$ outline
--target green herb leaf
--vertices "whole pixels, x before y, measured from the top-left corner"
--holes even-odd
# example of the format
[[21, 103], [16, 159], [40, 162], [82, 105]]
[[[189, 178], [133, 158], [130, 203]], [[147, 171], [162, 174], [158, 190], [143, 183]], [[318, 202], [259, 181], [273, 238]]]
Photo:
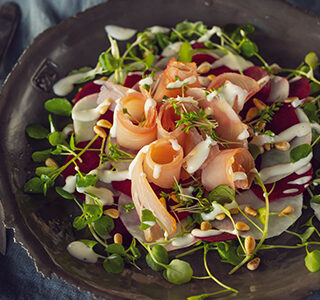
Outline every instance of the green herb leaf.
[[45, 109], [54, 114], [62, 116], [71, 116], [72, 106], [70, 102], [65, 98], [52, 98], [54, 99], [47, 100], [44, 105]]
[[256, 44], [248, 39], [244, 39], [246, 40], [242, 43], [240, 50], [241, 48], [241, 53], [248, 57], [252, 57], [255, 53], [258, 53], [258, 48]]
[[105, 249], [108, 253], [113, 254], [117, 254], [123, 256], [126, 254], [125, 249], [126, 248], [122, 247], [124, 246], [116, 243], [112, 243], [114, 244], [107, 245], [106, 249]]
[[312, 149], [311, 145], [307, 144], [302, 144], [294, 148], [290, 151], [290, 160], [293, 164], [301, 159], [306, 158], [312, 151]]
[[151, 211], [147, 209], [143, 209], [142, 211], [141, 224], [138, 228], [141, 230], [145, 230], [155, 225], [156, 223], [156, 219], [152, 212]]
[[94, 227], [97, 233], [102, 237], [108, 236], [108, 235], [114, 228], [114, 223], [113, 219], [109, 216], [102, 216], [101, 218], [97, 219], [94, 223]]
[[134, 247], [130, 247], [130, 250], [132, 254], [135, 259], [139, 259], [141, 256], [141, 254], [138, 248]]
[[33, 161], [38, 162], [43, 162], [48, 158], [50, 157], [50, 153], [52, 152], [52, 149], [45, 149], [47, 150], [37, 151], [32, 154], [32, 157]]
[[83, 239], [78, 241], [83, 243], [90, 248], [93, 249], [93, 247], [98, 243], [95, 241], [89, 240]]
[[124, 269], [124, 261], [122, 257], [118, 254], [113, 254], [109, 256], [104, 260], [103, 265], [104, 268], [107, 272], [115, 274], [120, 274]]
[[225, 263], [228, 263], [233, 265], [237, 265], [242, 261], [243, 257], [240, 257], [237, 250], [238, 246], [233, 242], [232, 243], [222, 242], [218, 242], [216, 243], [218, 252], [222, 260], [221, 261]]
[[53, 166], [49, 167], [42, 166], [44, 167], [37, 167], [35, 171], [36, 175], [40, 177], [41, 175], [45, 175], [50, 176], [57, 170], [57, 167]]
[[164, 276], [166, 280], [170, 282], [178, 285], [186, 283], [190, 281], [192, 277], [193, 273], [193, 271], [189, 263], [178, 259], [173, 259], [175, 260], [172, 260], [168, 266], [168, 267], [164, 272]]
[[316, 70], [319, 64], [319, 61], [317, 56], [316, 53], [312, 52], [308, 53], [305, 57], [305, 61], [306, 63], [312, 70]]
[[43, 193], [43, 188], [44, 184], [42, 180], [38, 177], [34, 177], [25, 183], [24, 188], [24, 192], [27, 193], [34, 193], [36, 194], [41, 193], [39, 194]]
[[152, 53], [149, 53], [145, 59], [143, 61], [145, 64], [147, 69], [150, 69], [148, 68], [152, 67], [153, 63], [154, 63], [155, 57]]
[[230, 187], [226, 185], [222, 184], [213, 189], [209, 194], [208, 198], [212, 203], [212, 201], [216, 201], [222, 205], [226, 203], [231, 202], [234, 200], [235, 200], [235, 190], [234, 190]]
[[311, 252], [308, 252], [305, 258], [305, 265], [311, 273], [312, 272], [316, 272], [320, 270], [320, 252], [319, 250], [315, 250]]
[[160, 245], [155, 245], [151, 250], [152, 256], [156, 259], [154, 260], [153, 260], [149, 252], [145, 258], [148, 265], [152, 270], [157, 271], [163, 271], [165, 268], [155, 262], [155, 260], [158, 262], [163, 264], [166, 265], [169, 263], [169, 259], [167, 250], [162, 246]]
[[315, 103], [307, 103], [302, 106], [303, 110], [307, 116], [310, 121], [312, 122], [316, 122], [318, 123], [320, 121], [318, 115], [318, 109]]
[[82, 216], [78, 216], [74, 219], [73, 223], [73, 227], [78, 230], [82, 230], [83, 229], [88, 225], [88, 221], [85, 219], [85, 215], [80, 215]]
[[92, 175], [88, 174], [89, 175], [83, 175], [82, 177], [78, 174], [76, 174], [76, 186], [79, 188], [83, 188], [95, 185], [98, 180], [97, 176]]
[[319, 92], [320, 90], [320, 85], [314, 82], [311, 82], [310, 85], [310, 95], [313, 95]]
[[[102, 205], [88, 204], [83, 204], [83, 207], [84, 213], [88, 222], [89, 223], [97, 221], [102, 215], [103, 211], [102, 210]], [[104, 216], [107, 217], [109, 216]]]
[[302, 243], [308, 242], [307, 241], [311, 236], [314, 232], [315, 231], [315, 227], [311, 226], [313, 227], [308, 227], [303, 234], [300, 235], [300, 236]]
[[53, 146], [61, 145], [62, 144], [66, 144], [66, 143], [62, 136], [62, 132], [56, 131], [54, 132], [53, 132], [48, 135], [48, 139], [49, 143]]
[[178, 54], [178, 60], [182, 62], [190, 62], [192, 61], [192, 57], [194, 52], [192, 48], [192, 47], [189, 42], [186, 42], [182, 43], [182, 44]]
[[248, 145], [248, 149], [254, 160], [261, 154], [260, 148], [255, 144], [249, 143]]
[[70, 193], [66, 191], [62, 188], [58, 186], [55, 189], [58, 194], [62, 197], [66, 199], [75, 199], [75, 195]]
[[310, 203], [315, 203], [320, 204], [320, 195], [315, 195], [310, 199]]
[[261, 225], [265, 225], [266, 209], [266, 207], [262, 207], [258, 209], [258, 220], [263, 224]]
[[39, 124], [31, 124], [26, 127], [26, 133], [27, 133], [29, 137], [36, 139], [42, 139], [47, 138], [48, 134], [49, 134], [49, 130], [41, 125]]
[[128, 203], [124, 205], [124, 208], [127, 213], [135, 208], [135, 207], [134, 203]]

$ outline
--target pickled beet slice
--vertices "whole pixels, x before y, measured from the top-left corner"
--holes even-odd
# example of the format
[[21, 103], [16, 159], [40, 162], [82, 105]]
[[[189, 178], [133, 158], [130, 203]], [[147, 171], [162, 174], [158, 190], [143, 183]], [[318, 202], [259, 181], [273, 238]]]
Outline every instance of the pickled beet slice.
[[131, 194], [131, 180], [126, 180], [122, 181], [114, 181], [111, 183], [113, 188], [118, 191], [119, 191], [124, 194], [128, 196], [128, 197], [132, 197]]
[[310, 87], [309, 83], [307, 79], [303, 77], [300, 78], [300, 79], [289, 82], [289, 97], [298, 97], [299, 99], [303, 99], [309, 96], [310, 92]]
[[223, 241], [232, 240], [237, 238], [237, 236], [226, 232], [222, 233], [221, 234], [207, 237], [200, 237], [193, 235], [195, 237], [200, 240], [208, 241], [209, 242], [218, 242]]
[[197, 53], [192, 56], [192, 61], [196, 63], [198, 67], [201, 63], [205, 62], [212, 63], [218, 59], [211, 55], [206, 53]]
[[142, 75], [141, 74], [133, 73], [132, 74], [128, 74], [126, 78], [124, 83], [124, 87], [131, 88], [136, 84], [142, 79]]
[[99, 93], [101, 88], [101, 85], [98, 85], [93, 82], [91, 82], [84, 86], [76, 96], [74, 102], [74, 104], [78, 102], [81, 99], [87, 96], [95, 93]]
[[191, 45], [193, 49], [206, 49], [205, 45], [204, 44], [199, 42], [196, 42]]

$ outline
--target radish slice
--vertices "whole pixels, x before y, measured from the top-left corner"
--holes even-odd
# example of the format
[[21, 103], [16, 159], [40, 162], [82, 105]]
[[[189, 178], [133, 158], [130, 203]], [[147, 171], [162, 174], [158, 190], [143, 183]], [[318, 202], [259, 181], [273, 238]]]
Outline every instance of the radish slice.
[[295, 77], [289, 81], [289, 97], [298, 97], [299, 99], [303, 99], [309, 96], [310, 92], [310, 85], [307, 79], [303, 77]]
[[[303, 198], [302, 194], [292, 197], [281, 198], [277, 201], [270, 203], [270, 212], [280, 213], [285, 207], [290, 206], [294, 207], [294, 212], [289, 216], [284, 216], [280, 217], [278, 214], [269, 216], [269, 227], [268, 231], [267, 238], [269, 238], [280, 235], [282, 233], [296, 221], [300, 216], [302, 212]], [[250, 190], [240, 194], [236, 196], [236, 200], [240, 208], [243, 210], [245, 206], [250, 206], [256, 210], [260, 208], [265, 207], [265, 203], [259, 200], [257, 196]], [[261, 239], [262, 233], [253, 225], [241, 214], [232, 215], [235, 222], [239, 221], [244, 222], [250, 226], [250, 230], [246, 232], [238, 231], [240, 236], [245, 237], [250, 235], [256, 239]], [[233, 234], [236, 232], [229, 218], [226, 217], [223, 221], [214, 220], [212, 223], [214, 227], [220, 230]], [[264, 228], [263, 224], [259, 221], [258, 217], [253, 217], [247, 216], [254, 222], [262, 229]]]
[[194, 233], [192, 230], [191, 234], [196, 238], [200, 240], [204, 240], [210, 242], [218, 242], [223, 241], [232, 240], [237, 238], [237, 236], [226, 232], [220, 233], [219, 235], [205, 236], [206, 237], [201, 236], [197, 236], [196, 231]]
[[74, 101], [74, 104], [78, 102], [81, 99], [91, 94], [99, 93], [101, 88], [101, 85], [98, 85], [93, 82], [91, 82], [84, 86], [77, 94]]
[[266, 102], [272, 103], [275, 102], [282, 102], [289, 97], [289, 83], [287, 79], [283, 77], [279, 76], [274, 76], [271, 80], [271, 87], [269, 96]]

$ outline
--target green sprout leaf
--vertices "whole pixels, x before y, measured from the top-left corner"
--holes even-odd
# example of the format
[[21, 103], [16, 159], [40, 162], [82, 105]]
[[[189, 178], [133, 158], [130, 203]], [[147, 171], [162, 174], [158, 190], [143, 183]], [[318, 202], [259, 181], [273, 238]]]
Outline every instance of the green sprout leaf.
[[76, 174], [76, 186], [79, 188], [83, 188], [95, 185], [98, 180], [97, 176], [92, 175], [88, 174], [89, 175], [84, 175], [80, 176], [80, 174]]
[[91, 249], [93, 249], [93, 247], [98, 243], [95, 241], [89, 240], [83, 239], [78, 241], [83, 243]]
[[305, 57], [305, 60], [306, 64], [311, 68], [309, 69], [316, 70], [319, 64], [319, 61], [317, 56], [316, 53], [312, 52], [308, 53]]
[[104, 268], [107, 272], [115, 274], [120, 274], [124, 269], [124, 261], [122, 257], [118, 254], [117, 255], [116, 253], [109, 256], [104, 260], [103, 265]]
[[53, 146], [61, 145], [62, 144], [66, 144], [66, 143], [62, 136], [62, 132], [56, 131], [54, 132], [53, 132], [48, 135], [48, 139], [49, 143]]
[[305, 258], [305, 265], [310, 272], [316, 272], [320, 270], [320, 252], [319, 250], [315, 250], [311, 252], [308, 252]]
[[303, 144], [293, 148], [290, 152], [290, 160], [293, 164], [301, 159], [306, 158], [312, 151], [312, 147], [308, 144]]
[[164, 276], [166, 280], [170, 282], [178, 285], [186, 283], [190, 281], [192, 277], [193, 273], [193, 271], [189, 263], [178, 259], [173, 259], [175, 260], [172, 260], [168, 266], [168, 267], [164, 272]]
[[240, 50], [241, 48], [241, 53], [248, 57], [252, 57], [255, 53], [258, 53], [258, 48], [256, 44], [248, 39], [244, 39], [246, 40], [242, 43]]
[[75, 199], [75, 195], [70, 193], [66, 191], [62, 188], [58, 186], [55, 189], [58, 194], [62, 197], [66, 199]]
[[221, 258], [221, 261], [225, 263], [228, 263], [233, 265], [237, 265], [242, 261], [243, 257], [240, 257], [238, 254], [237, 248], [239, 247], [233, 243], [221, 242], [217, 242], [219, 243], [216, 243], [218, 252]]
[[39, 194], [43, 193], [43, 188], [44, 184], [42, 180], [38, 177], [34, 177], [25, 183], [24, 188], [24, 192], [27, 193], [34, 193], [36, 194], [41, 193]]
[[315, 196], [311, 197], [310, 202], [311, 203], [315, 203], [320, 204], [320, 195], [313, 195]]
[[212, 201], [216, 201], [221, 204], [223, 204], [234, 201], [232, 200], [235, 200], [235, 191], [230, 187], [226, 185], [222, 184], [213, 189], [209, 194], [208, 198], [212, 203]]
[[128, 203], [124, 205], [124, 208], [127, 213], [134, 209], [135, 207], [134, 203]]
[[182, 44], [178, 54], [178, 60], [182, 62], [190, 62], [192, 61], [193, 51], [192, 47], [189, 42], [186, 42], [182, 43]]
[[48, 158], [50, 157], [50, 153], [52, 152], [52, 149], [45, 149], [47, 150], [37, 151], [32, 154], [32, 157], [33, 161], [38, 162], [43, 162]]
[[300, 236], [302, 243], [308, 242], [306, 241], [311, 237], [315, 230], [315, 227], [311, 226], [313, 227], [308, 227], [303, 234], [300, 235]]
[[[160, 245], [155, 245], [151, 250], [152, 255], [149, 253], [146, 255], [146, 261], [148, 265], [152, 270], [157, 271], [161, 271], [165, 270], [165, 268], [157, 263], [158, 262], [162, 264], [167, 265], [169, 262], [169, 258], [167, 250], [162, 246]], [[153, 256], [155, 260], [152, 259], [152, 257]], [[156, 260], [157, 262], [154, 261]]]
[[106, 249], [105, 249], [108, 253], [113, 254], [117, 254], [123, 256], [126, 254], [125, 249], [126, 248], [122, 247], [124, 246], [116, 243], [112, 243], [114, 244], [107, 245]]
[[94, 227], [97, 233], [102, 237], [104, 237], [108, 235], [114, 228], [114, 223], [113, 219], [109, 216], [102, 216], [101, 218], [97, 219], [94, 223]]
[[48, 134], [49, 134], [49, 130], [41, 125], [39, 124], [31, 124], [26, 127], [26, 133], [27, 133], [29, 137], [36, 139], [42, 139], [47, 138]]
[[45, 109], [50, 112], [57, 115], [64, 116], [71, 116], [72, 106], [70, 102], [65, 98], [52, 98], [54, 99], [47, 100], [44, 105]]
[[102, 212], [102, 207], [101, 205], [89, 204], [83, 204], [83, 207], [84, 213], [86, 217], [88, 223], [94, 222], [101, 218], [103, 211]]
[[78, 216], [74, 219], [73, 223], [73, 227], [78, 230], [81, 230], [85, 228], [88, 224], [87, 220], [85, 219], [85, 215], [80, 215], [82, 216]]
[[155, 225], [156, 223], [156, 219], [155, 217], [151, 211], [147, 209], [143, 209], [142, 211], [141, 224], [139, 227], [140, 230], [145, 230]]
[[36, 175], [40, 177], [42, 176], [40, 175], [44, 175], [51, 176], [57, 169], [58, 168], [54, 166], [48, 167], [44, 167], [45, 166], [41, 167], [37, 167], [35, 171]]

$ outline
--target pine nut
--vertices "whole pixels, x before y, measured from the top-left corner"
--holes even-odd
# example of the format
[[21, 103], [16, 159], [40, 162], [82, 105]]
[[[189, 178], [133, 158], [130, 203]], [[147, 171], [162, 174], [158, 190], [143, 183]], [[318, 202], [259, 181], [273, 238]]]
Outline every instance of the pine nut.
[[122, 245], [123, 239], [123, 237], [121, 233], [116, 233], [114, 236], [114, 243]]
[[275, 148], [281, 151], [287, 151], [290, 147], [290, 143], [286, 141], [282, 142], [279, 142], [275, 143]]
[[245, 245], [246, 254], [248, 255], [252, 254], [253, 250], [255, 249], [256, 245], [255, 239], [251, 236], [247, 236], [245, 239], [244, 245]]
[[309, 96], [304, 99], [304, 103], [309, 103], [313, 101], [315, 97]]
[[258, 213], [257, 212], [256, 210], [249, 206], [247, 206], [244, 208], [244, 212], [248, 215], [254, 217], [256, 217]]
[[211, 81], [216, 77], [214, 74], [211, 74], [206, 77]]
[[238, 223], [237, 221], [235, 228], [236, 226], [236, 230], [243, 231], [248, 231], [250, 230], [250, 226], [243, 222], [239, 221]]
[[266, 143], [264, 144], [264, 148], [266, 151], [270, 151], [271, 149], [271, 144], [270, 143]]
[[166, 200], [164, 197], [160, 197], [159, 200], [165, 209], [166, 207], [167, 209], [167, 205]]
[[244, 120], [249, 121], [256, 117], [258, 113], [258, 109], [255, 107], [251, 107], [248, 111], [246, 115], [246, 119]]
[[286, 103], [291, 103], [295, 100], [299, 98], [297, 97], [289, 97], [283, 101]]
[[232, 215], [239, 214], [239, 209], [237, 208], [231, 208], [229, 211]]
[[108, 81], [108, 77], [104, 76], [102, 77], [98, 80], [107, 81]]
[[54, 167], [59, 168], [59, 166], [56, 162], [56, 161], [51, 158], [47, 158], [45, 161], [45, 165], [48, 167]]
[[109, 216], [114, 219], [120, 218], [119, 217], [119, 211], [117, 209], [111, 208], [106, 210], [105, 209], [104, 214]]
[[212, 227], [211, 223], [206, 221], [203, 221], [200, 226], [200, 228], [203, 232], [204, 231], [211, 229]]
[[288, 206], [284, 208], [279, 214], [279, 216], [283, 216], [292, 215], [290, 214], [294, 213], [294, 207], [290, 206]]
[[112, 124], [108, 121], [104, 119], [100, 119], [102, 120], [98, 120], [96, 124], [98, 126], [109, 129], [112, 127]]
[[226, 216], [224, 213], [219, 213], [221, 214], [216, 215], [215, 219], [221, 221], [219, 220], [224, 220]]
[[94, 132], [100, 137], [104, 139], [105, 138], [107, 137], [106, 131], [101, 127], [96, 125], [96, 126], [93, 127]]
[[204, 74], [210, 71], [211, 67], [211, 63], [210, 65], [208, 62], [205, 62], [201, 63], [199, 67], [198, 66], [197, 70], [199, 74]]
[[259, 267], [260, 263], [260, 261], [261, 261], [259, 257], [257, 257], [248, 262], [247, 267], [250, 271], [254, 271], [255, 270]]
[[258, 121], [257, 126], [259, 130], [260, 131], [261, 131], [265, 128], [266, 124], [266, 123], [259, 122]]
[[257, 98], [254, 98], [253, 101], [254, 104], [258, 110], [265, 110], [266, 108], [266, 104]]

